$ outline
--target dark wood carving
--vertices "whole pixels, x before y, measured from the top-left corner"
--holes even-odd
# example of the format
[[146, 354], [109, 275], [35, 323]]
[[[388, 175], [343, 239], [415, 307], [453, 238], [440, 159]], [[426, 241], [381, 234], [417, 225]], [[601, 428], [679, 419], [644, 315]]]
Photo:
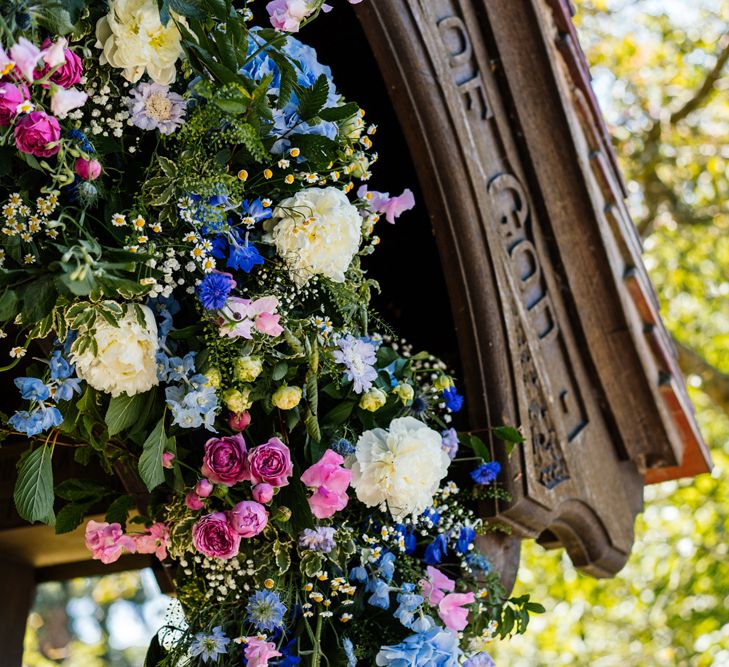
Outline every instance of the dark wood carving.
[[[566, 7], [558, 0], [381, 0], [358, 5], [358, 12], [379, 61], [419, 171], [451, 295], [469, 399], [471, 427], [482, 430], [506, 422], [526, 425], [527, 443], [506, 466], [511, 501], [488, 508], [493, 519], [509, 525], [517, 537], [538, 537], [546, 547], [564, 546], [577, 566], [597, 576], [613, 576], [624, 564], [632, 547], [634, 518], [641, 509], [644, 478], [652, 469], [680, 467], [685, 449], [702, 445], [654, 303], [647, 306], [635, 297], [650, 294], [635, 234], [623, 202], [624, 193], [602, 120], [589, 88], [589, 73], [579, 51]], [[666, 399], [665, 382], [656, 367], [670, 373], [674, 410]], [[644, 332], [647, 317], [658, 333]]]

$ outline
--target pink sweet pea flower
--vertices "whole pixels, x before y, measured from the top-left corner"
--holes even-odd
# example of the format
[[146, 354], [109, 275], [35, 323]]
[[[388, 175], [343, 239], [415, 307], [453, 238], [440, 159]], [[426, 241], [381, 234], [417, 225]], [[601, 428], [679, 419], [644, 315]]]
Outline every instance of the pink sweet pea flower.
[[450, 593], [444, 596], [438, 605], [438, 615], [448, 629], [460, 632], [467, 626], [469, 610], [462, 607], [471, 604], [475, 601], [475, 596], [473, 592], [467, 593]]
[[343, 467], [344, 460], [342, 456], [330, 449], [324, 453], [321, 459], [302, 474], [301, 481], [308, 487], [315, 489], [314, 493], [308, 500], [312, 514], [319, 519], [329, 518], [346, 507], [349, 499], [346, 492], [352, 479], [352, 471]]
[[51, 109], [53, 114], [62, 118], [65, 117], [68, 112], [84, 105], [88, 98], [87, 93], [73, 88], [67, 89], [57, 88], [51, 98]]
[[164, 451], [162, 455], [162, 464], [164, 468], [169, 469], [173, 468], [173, 462], [175, 458], [175, 454], [168, 451]]
[[283, 332], [283, 328], [279, 325], [280, 316], [275, 313], [279, 304], [276, 296], [261, 297], [255, 301], [234, 297], [229, 298], [221, 312], [223, 320], [220, 330], [221, 336], [227, 336], [231, 338], [242, 337], [248, 339], [252, 339], [252, 330], [254, 326], [260, 332], [274, 337], [278, 336]]
[[63, 37], [60, 37], [54, 44], [47, 40], [43, 43], [44, 49], [42, 52], [43, 59], [46, 64], [50, 68], [58, 67], [66, 62], [66, 56], [65, 52], [67, 44], [67, 40]]
[[455, 588], [455, 581], [449, 578], [436, 568], [428, 566], [426, 570], [428, 576], [428, 580], [421, 580], [419, 583], [428, 602], [431, 606], [437, 606], [443, 599], [445, 595], [444, 591], [453, 592]]
[[18, 41], [10, 48], [10, 55], [16, 66], [30, 83], [34, 81], [34, 72], [43, 53], [40, 49], [24, 37], [20, 37]]
[[244, 655], [247, 662], [247, 667], [268, 667], [268, 661], [273, 658], [280, 657], [282, 654], [276, 650], [276, 645], [272, 642], [268, 642], [257, 637], [248, 637], [244, 640], [247, 645], [244, 651]]
[[136, 542], [131, 536], [125, 535], [119, 522], [112, 524], [90, 520], [86, 526], [85, 535], [85, 545], [91, 551], [93, 559], [98, 560], [105, 564], [109, 564], [118, 560], [125, 549], [132, 554], [136, 551]]
[[309, 16], [313, 10], [311, 3], [306, 0], [273, 0], [265, 6], [270, 18], [271, 24], [276, 30], [293, 33], [298, 32], [301, 22]]
[[0, 46], [0, 76], [5, 76], [11, 72], [15, 66], [15, 61], [11, 58], [8, 55], [4, 49]]
[[169, 532], [166, 525], [158, 522], [153, 524], [145, 533], [131, 536], [135, 542], [137, 552], [141, 554], [154, 554], [161, 561], [167, 557], [167, 548], [170, 543], [169, 536]]
[[276, 337], [283, 333], [283, 328], [279, 323], [280, 319], [280, 315], [265, 312], [256, 317], [255, 326], [257, 330], [272, 337]]
[[368, 191], [367, 186], [362, 186], [358, 191], [358, 196], [369, 201], [371, 209], [376, 212], [381, 214], [385, 214], [387, 220], [390, 224], [394, 224], [397, 218], [404, 212], [412, 209], [415, 205], [415, 199], [411, 190], [406, 189], [400, 196], [390, 197], [389, 193], [385, 193], [374, 191]]

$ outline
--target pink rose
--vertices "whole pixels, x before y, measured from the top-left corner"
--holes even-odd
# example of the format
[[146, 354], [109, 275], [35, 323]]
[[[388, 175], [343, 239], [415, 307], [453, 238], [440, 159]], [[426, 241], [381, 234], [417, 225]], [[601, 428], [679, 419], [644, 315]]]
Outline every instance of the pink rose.
[[201, 499], [197, 494], [193, 492], [188, 492], [185, 497], [185, 504], [190, 510], [197, 511], [203, 508], [204, 504]]
[[8, 126], [17, 115], [17, 107], [23, 102], [28, 99], [27, 91], [9, 82], [2, 82], [0, 85], [0, 126]]
[[[83, 64], [81, 58], [63, 45], [63, 61], [48, 79], [57, 85], [67, 89], [72, 87], [79, 83], [82, 77], [83, 71]], [[50, 65], [46, 65], [37, 77], [41, 78], [46, 75], [52, 68]], [[46, 39], [41, 46], [47, 50], [52, 44], [50, 40]]]
[[194, 547], [202, 554], [211, 558], [230, 559], [238, 554], [241, 540], [241, 536], [236, 532], [229, 522], [225, 513], [217, 512], [203, 517], [196, 522], [192, 529], [192, 539]]
[[293, 466], [291, 461], [289, 448], [276, 437], [271, 437], [269, 441], [253, 449], [248, 455], [248, 478], [255, 485], [265, 482], [275, 487], [288, 486], [288, 479], [293, 473]]
[[88, 181], [96, 180], [100, 175], [102, 170], [101, 163], [95, 159], [90, 160], [80, 157], [76, 159], [74, 166], [75, 173], [81, 178]]
[[200, 479], [195, 488], [195, 493], [199, 496], [203, 498], [209, 497], [212, 492], [214, 488], [213, 484], [207, 479]]
[[37, 157], [49, 157], [55, 155], [59, 150], [58, 142], [60, 138], [60, 127], [57, 119], [41, 111], [35, 111], [21, 117], [16, 122], [14, 132], [16, 147], [22, 152], [31, 154]]
[[246, 447], [244, 438], [240, 435], [236, 435], [209, 439], [205, 445], [205, 453], [202, 468], [202, 474], [212, 482], [230, 487], [247, 478]]
[[282, 654], [276, 650], [276, 645], [272, 642], [268, 642], [257, 637], [248, 637], [245, 639], [246, 647], [244, 651], [247, 667], [268, 667], [268, 662], [271, 658], [280, 657]]
[[240, 432], [245, 430], [251, 424], [251, 417], [249, 412], [245, 411], [239, 413], [231, 413], [228, 420], [229, 425], [232, 430]]
[[260, 483], [253, 487], [252, 492], [254, 500], [260, 503], [266, 504], [270, 502], [274, 495], [274, 488], [270, 484], [264, 483]]
[[92, 558], [108, 565], [118, 560], [125, 549], [130, 553], [134, 553], [136, 549], [135, 541], [131, 536], [125, 535], [119, 522], [112, 524], [90, 520], [86, 526], [85, 535], [85, 545], [92, 553]]
[[268, 512], [260, 503], [252, 501], [242, 501], [236, 505], [229, 513], [229, 521], [234, 530], [243, 538], [251, 538], [261, 533], [265, 528], [268, 523]]
[[167, 548], [170, 543], [169, 536], [169, 532], [165, 524], [157, 522], [153, 524], [145, 533], [131, 536], [135, 541], [137, 553], [144, 554], [155, 554], [159, 560], [164, 560], [167, 556]]
[[321, 459], [302, 474], [301, 481], [308, 487], [315, 489], [315, 493], [308, 499], [311, 510], [315, 517], [321, 519], [328, 518], [346, 507], [349, 499], [346, 492], [352, 479], [352, 471], [343, 467], [344, 460], [342, 456], [330, 449], [324, 453]]

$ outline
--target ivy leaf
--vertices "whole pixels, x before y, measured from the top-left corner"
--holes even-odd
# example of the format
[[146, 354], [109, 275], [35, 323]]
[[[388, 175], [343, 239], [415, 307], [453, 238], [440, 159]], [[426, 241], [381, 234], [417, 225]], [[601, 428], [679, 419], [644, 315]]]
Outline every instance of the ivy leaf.
[[32, 451], [21, 458], [19, 464], [18, 476], [15, 487], [14, 496], [15, 505], [20, 516], [30, 523], [38, 521], [51, 525], [55, 522], [55, 515], [53, 509], [54, 500], [53, 485], [53, 475], [51, 463], [52, 451], [50, 447], [44, 445]]
[[163, 415], [155, 428], [145, 441], [143, 447], [143, 452], [140, 458], [138, 466], [139, 472], [142, 479], [150, 492], [165, 481], [163, 465], [162, 464], [162, 455], [171, 440], [174, 446], [174, 438], [168, 440], [165, 431], [165, 419]]
[[138, 422], [139, 418], [145, 407], [149, 395], [148, 392], [143, 394], [137, 394], [131, 397], [125, 394], [111, 398], [106, 414], [105, 419], [108, 429], [110, 437], [116, 435], [133, 426]]

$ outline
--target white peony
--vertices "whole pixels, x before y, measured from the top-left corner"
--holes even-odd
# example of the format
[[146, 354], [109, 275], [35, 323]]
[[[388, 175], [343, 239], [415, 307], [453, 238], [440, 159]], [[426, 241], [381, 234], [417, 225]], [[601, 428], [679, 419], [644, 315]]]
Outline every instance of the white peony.
[[144, 314], [145, 326], [141, 326], [132, 307], [127, 304], [125, 315], [119, 319], [119, 327], [115, 327], [104, 320], [97, 320], [95, 338], [98, 348], [97, 354], [89, 350], [71, 357], [76, 366], [77, 375], [95, 389], [109, 393], [115, 397], [125, 392], [130, 396], [147, 391], [158, 384], [156, 356], [158, 348], [158, 338], [156, 322], [152, 310], [145, 306], [140, 306]]
[[451, 461], [441, 447], [442, 439], [441, 435], [413, 417], [393, 419], [388, 430], [380, 428], [364, 432], [358, 440], [354, 456], [352, 485], [359, 500], [369, 507], [386, 504], [395, 520], [399, 521], [411, 514], [420, 514], [431, 505], [441, 480], [446, 476]]
[[[103, 49], [99, 63], [122, 69], [124, 78], [131, 82], [137, 82], [146, 71], [149, 77], [158, 84], [169, 85], [176, 79], [175, 63], [183, 54], [180, 32], [172, 19], [165, 26], [161, 23], [157, 0], [109, 0], [109, 13], [98, 21], [96, 26], [97, 48]], [[184, 19], [176, 17], [180, 21], [184, 23]]]
[[312, 275], [322, 275], [336, 282], [344, 282], [345, 273], [359, 248], [361, 232], [361, 217], [342, 191], [333, 187], [304, 189], [279, 204], [268, 227], [273, 226], [272, 238], [278, 253], [286, 262], [292, 278], [299, 285], [305, 284]]

